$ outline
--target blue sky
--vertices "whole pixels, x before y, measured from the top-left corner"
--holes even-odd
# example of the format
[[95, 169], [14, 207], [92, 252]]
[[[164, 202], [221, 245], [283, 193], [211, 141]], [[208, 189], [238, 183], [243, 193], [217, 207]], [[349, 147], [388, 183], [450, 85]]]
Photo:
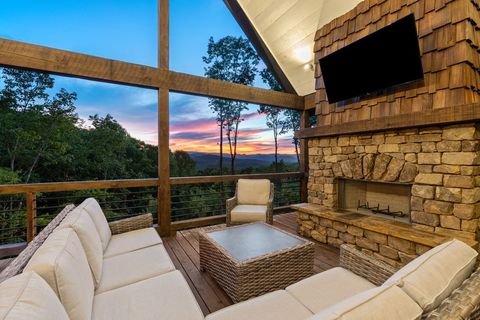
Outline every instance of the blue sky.
[[[70, 1], [48, 0], [1, 0], [0, 5], [0, 37], [109, 58], [153, 66], [157, 65], [157, 0], [96, 0]], [[242, 31], [226, 7], [222, 0], [170, 0], [170, 66], [172, 70], [203, 76], [204, 71], [201, 57], [205, 54], [209, 37], [216, 39], [229, 35], [242, 36]], [[78, 92], [77, 111], [84, 120], [90, 115], [97, 113], [103, 116], [109, 112], [134, 136], [147, 142], [156, 144], [156, 115], [157, 104], [156, 92], [152, 90], [56, 76], [56, 87]], [[213, 115], [208, 107], [208, 99], [204, 98], [171, 93], [171, 149], [215, 151], [218, 138]], [[246, 119], [241, 125], [240, 151], [247, 153], [273, 153], [272, 133], [266, 128], [264, 115], [256, 115], [256, 106], [250, 105], [250, 110], [246, 112]], [[281, 140], [281, 152], [292, 153], [291, 135], [284, 135]], [[255, 86], [266, 87], [257, 79]]]

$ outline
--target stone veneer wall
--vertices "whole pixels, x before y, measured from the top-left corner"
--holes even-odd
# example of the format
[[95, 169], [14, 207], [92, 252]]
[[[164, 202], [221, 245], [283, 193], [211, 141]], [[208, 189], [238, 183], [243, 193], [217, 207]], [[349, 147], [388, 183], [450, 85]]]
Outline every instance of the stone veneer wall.
[[336, 208], [337, 202], [336, 177], [342, 177], [381, 181], [394, 181], [412, 183], [411, 218], [415, 227], [422, 230], [450, 235], [458, 235], [472, 239], [476, 239], [480, 214], [480, 134], [478, 123], [471, 123], [451, 126], [396, 130], [379, 133], [308, 139], [309, 168], [308, 191], [308, 202], [322, 205], [329, 208]]

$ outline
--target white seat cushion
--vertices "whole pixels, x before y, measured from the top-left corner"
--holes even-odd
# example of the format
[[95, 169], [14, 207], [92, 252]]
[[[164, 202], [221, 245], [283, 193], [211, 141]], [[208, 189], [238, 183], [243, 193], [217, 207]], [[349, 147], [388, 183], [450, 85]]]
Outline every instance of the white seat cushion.
[[267, 179], [239, 179], [237, 187], [237, 198], [238, 204], [259, 205], [267, 205], [269, 199], [270, 193], [270, 181]]
[[79, 320], [90, 319], [91, 315], [94, 291], [94, 282], [90, 268], [84, 251], [75, 231], [70, 228], [56, 230], [46, 239], [44, 243], [34, 254], [25, 268], [25, 271], [33, 271], [40, 275], [50, 286], [59, 298], [71, 320]]
[[104, 213], [99, 204], [94, 198], [88, 198], [78, 206], [84, 208], [89, 214], [96, 227], [98, 233], [100, 237], [102, 245], [104, 251], [107, 247], [111, 237], [111, 231]]
[[75, 230], [86, 254], [87, 260], [90, 266], [96, 285], [98, 285], [102, 276], [103, 252], [102, 244], [94, 223], [87, 212], [80, 208], [76, 208], [70, 213], [65, 218], [59, 226], [58, 229], [67, 228], [71, 228]]
[[162, 243], [162, 241], [156, 230], [153, 228], [145, 228], [114, 235], [113, 234], [104, 253], [104, 258], [110, 257], [148, 247]]
[[259, 205], [238, 205], [232, 209], [231, 214], [231, 221], [238, 222], [246, 222], [261, 221], [265, 222], [266, 218], [267, 206]]
[[97, 295], [95, 296], [93, 308], [92, 319], [111, 320], [154, 320], [159, 319], [192, 320], [203, 320], [203, 314], [196, 301], [194, 296], [185, 280], [179, 271], [174, 271], [163, 275], [142, 281]]
[[150, 278], [175, 270], [175, 268], [163, 245], [162, 244], [130, 252], [104, 259], [103, 269], [104, 268], [103, 276], [100, 283], [96, 290], [96, 294], [131, 284], [142, 280]]
[[58, 298], [46, 282], [40, 276], [33, 272], [26, 272], [8, 279], [0, 284], [0, 319], [9, 320], [19, 319], [40, 320], [50, 319], [69, 320], [65, 310]]
[[403, 290], [423, 308], [427, 312], [435, 308], [455, 289], [471, 274], [476, 261], [478, 253], [473, 249], [461, 241], [457, 240], [453, 240], [434, 248], [413, 260], [389, 278], [384, 285], [396, 284]]
[[366, 280], [343, 268], [338, 267], [317, 274], [296, 283], [286, 288], [287, 291], [314, 313], [316, 313], [327, 307], [337, 303], [356, 294], [376, 287], [375, 285]]
[[406, 294], [399, 288], [395, 286], [383, 286], [368, 290], [353, 296], [325, 309], [308, 319], [311, 320], [405, 320], [412, 320], [420, 319], [423, 310]]
[[261, 296], [238, 303], [215, 312], [207, 316], [205, 320], [261, 320], [300, 320], [306, 319], [313, 314], [304, 306], [288, 293], [284, 290], [279, 290]]

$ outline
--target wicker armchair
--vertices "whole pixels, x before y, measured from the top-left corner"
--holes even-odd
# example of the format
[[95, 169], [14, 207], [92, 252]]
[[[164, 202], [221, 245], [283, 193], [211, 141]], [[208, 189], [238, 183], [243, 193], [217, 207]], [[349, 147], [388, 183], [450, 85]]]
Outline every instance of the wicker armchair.
[[[265, 205], [266, 207], [265, 220], [254, 219], [252, 220], [242, 219], [242, 221], [236, 221], [235, 217], [232, 220], [232, 211], [238, 207], [236, 206], [242, 205], [246, 205], [246, 203], [239, 203], [239, 185], [237, 182], [236, 191], [234, 197], [226, 200], [226, 222], [227, 226], [235, 225], [257, 221], [264, 221], [270, 224], [273, 224], [273, 210], [274, 188], [274, 184], [269, 182], [270, 187], [268, 199], [267, 203]], [[243, 179], [239, 179], [239, 184], [240, 182]]]
[[[435, 320], [468, 320], [466, 319], [476, 320], [480, 319], [480, 265], [477, 260], [477, 265], [472, 274], [435, 309], [428, 313], [422, 314], [422, 319]], [[343, 244], [340, 249], [340, 266], [351, 271], [377, 285], [381, 285], [392, 275], [398, 270], [377, 259], [358, 250], [352, 245]]]

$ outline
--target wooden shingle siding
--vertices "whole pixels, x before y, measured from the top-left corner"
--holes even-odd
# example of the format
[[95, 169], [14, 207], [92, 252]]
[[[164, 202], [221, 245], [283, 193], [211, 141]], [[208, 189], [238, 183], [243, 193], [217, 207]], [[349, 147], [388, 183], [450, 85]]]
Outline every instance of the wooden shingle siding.
[[[349, 12], [335, 19], [318, 30], [315, 37], [315, 66], [316, 88], [315, 101], [318, 126], [336, 126], [356, 121], [367, 120], [465, 105], [480, 103], [480, 60], [478, 51], [480, 44], [480, 3], [476, 0], [365, 0]], [[318, 60], [323, 57], [411, 13], [415, 14], [425, 79], [408, 85], [402, 85], [387, 90], [385, 94], [353, 101], [344, 101], [332, 104], [328, 103], [324, 84]]]

